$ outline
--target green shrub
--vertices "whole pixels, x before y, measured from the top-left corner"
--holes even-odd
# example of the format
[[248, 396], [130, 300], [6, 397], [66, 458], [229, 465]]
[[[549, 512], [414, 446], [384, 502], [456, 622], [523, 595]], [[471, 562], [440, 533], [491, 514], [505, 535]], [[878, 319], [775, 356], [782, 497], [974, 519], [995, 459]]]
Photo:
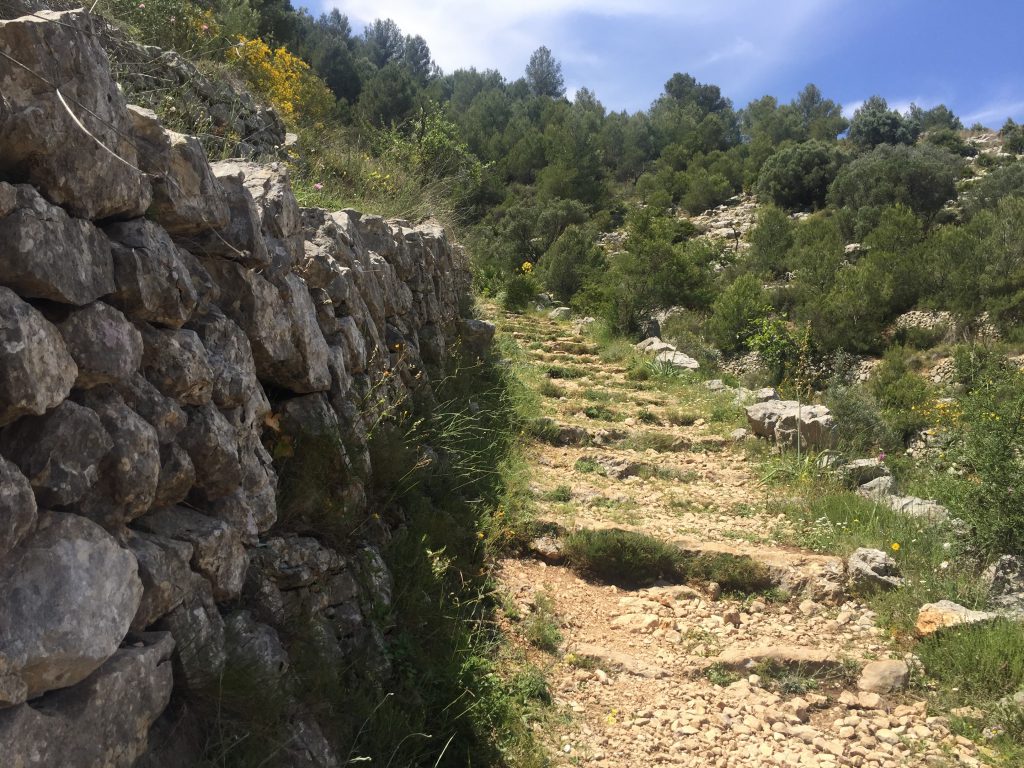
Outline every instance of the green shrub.
[[900, 347], [893, 347], [886, 352], [882, 362], [875, 370], [868, 384], [870, 391], [882, 408], [887, 426], [904, 441], [928, 425], [926, 406], [932, 401], [932, 390], [924, 378], [911, 369], [909, 351]]
[[734, 355], [746, 350], [748, 338], [756, 331], [758, 322], [767, 316], [770, 311], [767, 297], [759, 279], [755, 275], [747, 274], [738, 278], [717, 297], [712, 306], [712, 313], [706, 327], [713, 343], [726, 355]]
[[915, 650], [928, 676], [938, 681], [954, 706], [988, 704], [1024, 688], [1024, 625], [1008, 620], [999, 620], [991, 623], [946, 630], [920, 642]]
[[808, 141], [802, 143], [785, 145], [765, 162], [758, 177], [757, 191], [771, 200], [777, 206], [791, 210], [798, 209], [818, 208], [824, 205], [827, 191], [842, 165], [844, 158], [836, 142]]
[[659, 580], [672, 580], [677, 576], [680, 553], [677, 548], [646, 535], [618, 529], [578, 530], [565, 538], [563, 545], [563, 553], [568, 563], [574, 568], [591, 577], [627, 588], [648, 586]]
[[837, 448], [852, 455], [871, 453], [879, 449], [893, 449], [899, 447], [899, 437], [888, 424], [876, 400], [864, 386], [857, 384], [836, 384], [828, 389], [825, 398], [825, 403], [834, 416], [836, 424], [835, 438]]
[[506, 283], [502, 299], [502, 306], [506, 311], [521, 312], [531, 305], [539, 292], [539, 287], [535, 278], [530, 274], [520, 274], [515, 275]]
[[954, 417], [955, 441], [950, 450], [951, 457], [957, 466], [968, 472], [968, 481], [955, 486], [956, 492], [949, 501], [953, 510], [973, 527], [979, 544], [987, 551], [1024, 554], [1024, 375], [1016, 370], [995, 370], [959, 400], [960, 416]]
[[963, 172], [963, 159], [931, 144], [913, 147], [883, 144], [845, 166], [838, 174], [829, 191], [829, 202], [837, 207], [848, 207], [855, 212], [868, 208], [880, 208], [897, 203], [904, 204], [926, 220], [935, 216], [948, 200], [956, 196], [955, 184]]

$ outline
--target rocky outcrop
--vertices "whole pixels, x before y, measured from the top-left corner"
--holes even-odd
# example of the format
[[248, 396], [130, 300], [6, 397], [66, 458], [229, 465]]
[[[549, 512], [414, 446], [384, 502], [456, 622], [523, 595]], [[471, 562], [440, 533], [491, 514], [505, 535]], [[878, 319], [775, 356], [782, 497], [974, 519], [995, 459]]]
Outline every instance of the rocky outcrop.
[[[0, 508], [0, 740], [4, 766], [129, 766], [147, 749], [147, 730], [174, 695], [186, 712], [190, 698], [217, 682], [233, 652], [277, 675], [291, 667], [277, 630], [287, 624], [314, 627], [339, 665], [359, 662], [369, 675], [388, 672], [380, 619], [389, 609], [393, 584], [380, 552], [392, 532], [368, 510], [366, 486], [375, 476], [367, 441], [374, 426], [401, 405], [432, 403], [432, 375], [443, 372], [453, 349], [485, 357], [494, 326], [459, 316], [460, 298], [470, 281], [463, 257], [441, 228], [344, 211], [300, 210], [284, 166], [228, 160], [211, 166], [198, 139], [167, 131], [147, 109], [128, 106], [112, 76], [97, 20], [79, 9], [0, 22], [0, 219]], [[346, 513], [370, 521], [327, 543], [299, 535], [291, 522], [279, 523], [275, 461], [309, 434], [325, 437], [342, 469]], [[320, 757], [308, 764], [339, 764], [312, 717], [295, 717], [294, 748]], [[250, 135], [246, 155], [260, 154]]]
[[866, 591], [891, 590], [903, 586], [904, 580], [899, 574], [899, 567], [894, 559], [880, 550], [865, 548], [858, 548], [847, 560], [847, 569], [851, 583], [857, 590]]
[[803, 404], [796, 401], [770, 400], [746, 407], [747, 423], [754, 435], [773, 441], [780, 445], [799, 446], [806, 449], [827, 449], [832, 445], [835, 422], [828, 408], [822, 405]]

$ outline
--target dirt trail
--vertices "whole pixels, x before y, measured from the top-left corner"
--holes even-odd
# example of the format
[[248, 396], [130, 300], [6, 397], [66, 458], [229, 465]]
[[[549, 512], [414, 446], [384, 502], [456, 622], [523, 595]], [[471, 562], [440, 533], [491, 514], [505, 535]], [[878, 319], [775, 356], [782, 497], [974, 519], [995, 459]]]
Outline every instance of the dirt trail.
[[[567, 568], [533, 559], [511, 559], [500, 563], [501, 582], [524, 617], [536, 609], [538, 592], [548, 597], [561, 624], [564, 647], [555, 657], [531, 650], [548, 675], [555, 702], [566, 714], [545, 729], [555, 765], [626, 766], [863, 766], [867, 768], [980, 765], [973, 744], [950, 733], [946, 720], [928, 715], [924, 703], [907, 694], [880, 694], [858, 690], [858, 677], [865, 662], [894, 657], [870, 609], [840, 594], [842, 566], [838, 560], [779, 546], [772, 537], [786, 522], [767, 513], [764, 490], [744, 451], [713, 431], [689, 403], [666, 401], [666, 394], [629, 382], [621, 365], [602, 362], [595, 347], [566, 324], [532, 316], [507, 315], [499, 319], [499, 330], [514, 337], [535, 363], [554, 373], [563, 397], [544, 397], [546, 413], [567, 440], [590, 443], [559, 447], [538, 440], [531, 448], [532, 487], [542, 517], [569, 529], [614, 527], [639, 531], [690, 548], [747, 554], [768, 566], [786, 593], [738, 598], [678, 585], [628, 590], [584, 580]], [[787, 659], [781, 667], [756, 663], [768, 651]]]

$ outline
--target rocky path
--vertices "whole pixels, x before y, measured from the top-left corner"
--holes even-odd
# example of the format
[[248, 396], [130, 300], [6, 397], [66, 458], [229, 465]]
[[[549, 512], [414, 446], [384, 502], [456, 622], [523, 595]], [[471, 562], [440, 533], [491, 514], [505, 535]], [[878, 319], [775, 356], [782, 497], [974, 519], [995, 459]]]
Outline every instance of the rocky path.
[[785, 522], [766, 513], [766, 495], [747, 451], [724, 435], [736, 426], [724, 414], [736, 407], [701, 387], [675, 388], [671, 396], [645, 383], [630, 381], [622, 365], [603, 362], [592, 344], [567, 324], [533, 316], [500, 317], [499, 330], [514, 337], [548, 382], [541, 389], [553, 439], [531, 445], [532, 489], [542, 518], [568, 529], [621, 528], [645, 533], [692, 550], [747, 554], [768, 568], [777, 587], [763, 594], [722, 595], [716, 585], [659, 586], [631, 591], [585, 580], [568, 568], [538, 559], [508, 559], [499, 566], [502, 584], [523, 617], [543, 605], [558, 618], [563, 644], [555, 655], [529, 648], [530, 661], [546, 669], [557, 708], [566, 716], [551, 718], [544, 731], [555, 765], [625, 766], [854, 766], [881, 767], [981, 765], [972, 742], [952, 735], [945, 720], [928, 715], [924, 702], [907, 693], [886, 691], [902, 663], [878, 663], [894, 656], [868, 607], [844, 596], [841, 560], [780, 547], [773, 539]]

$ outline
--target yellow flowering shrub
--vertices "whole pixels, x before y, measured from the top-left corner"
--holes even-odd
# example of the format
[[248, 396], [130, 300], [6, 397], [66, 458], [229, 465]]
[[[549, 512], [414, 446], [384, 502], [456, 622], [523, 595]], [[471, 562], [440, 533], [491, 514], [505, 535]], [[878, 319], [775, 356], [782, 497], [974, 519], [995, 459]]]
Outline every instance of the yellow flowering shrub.
[[272, 103], [286, 122], [293, 123], [298, 115], [306, 122], [326, 120], [335, 105], [334, 96], [326, 85], [311, 69], [307, 63], [283, 47], [274, 49], [261, 39], [239, 36], [239, 42], [231, 50], [230, 56], [237, 64], [251, 85]]

